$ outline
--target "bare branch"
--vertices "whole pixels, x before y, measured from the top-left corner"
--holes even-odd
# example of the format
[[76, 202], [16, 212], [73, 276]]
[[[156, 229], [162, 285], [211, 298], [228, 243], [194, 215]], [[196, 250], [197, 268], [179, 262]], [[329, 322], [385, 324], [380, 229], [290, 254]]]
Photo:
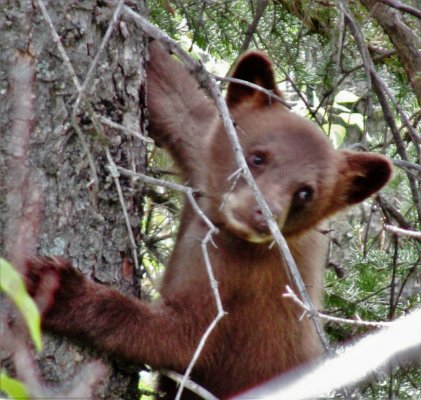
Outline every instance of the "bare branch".
[[375, 372], [376, 376], [382, 371], [386, 373], [390, 367], [396, 366], [410, 362], [419, 363], [421, 359], [421, 337], [419, 333], [421, 329], [421, 308], [406, 316], [401, 318], [392, 323], [387, 327], [365, 337], [354, 344], [341, 349], [336, 356], [318, 362], [286, 375], [278, 377], [259, 387], [234, 398], [238, 400], [257, 399], [295, 399], [293, 400], [329, 397], [332, 392], [345, 388], [353, 389], [360, 382], [368, 380]]
[[405, 169], [405, 168], [409, 169], [413, 169], [417, 170], [421, 172], [421, 165], [402, 160], [392, 160], [393, 164], [401, 168]]
[[110, 173], [114, 180], [118, 194], [121, 208], [125, 219], [127, 231], [128, 231], [130, 243], [132, 250], [132, 256], [135, 266], [137, 272], [139, 269], [139, 263], [136, 243], [134, 237], [133, 231], [131, 226], [128, 213], [127, 208], [119, 180], [119, 175], [117, 167], [112, 158], [110, 151], [108, 147], [106, 147], [105, 150], [108, 162], [109, 162], [109, 169]]
[[199, 191], [190, 187], [182, 185], [176, 183], [154, 178], [140, 173], [136, 173], [132, 171], [125, 169], [121, 167], [117, 167], [118, 171], [122, 174], [133, 178], [138, 179], [147, 184], [159, 186], [169, 188], [169, 189], [179, 191], [186, 194], [192, 206], [196, 213], [201, 217], [208, 227], [208, 228], [216, 233], [218, 230], [212, 223], [200, 208], [197, 203], [195, 199], [195, 195], [199, 193]]
[[202, 251], [205, 261], [206, 269], [217, 307], [217, 314], [202, 336], [198, 345], [180, 384], [175, 400], [180, 400], [185, 384], [205, 345], [208, 338], [218, 323], [226, 314], [223, 308], [218, 288], [218, 283], [215, 278], [213, 272], [207, 249], [207, 244], [212, 240], [213, 230], [210, 230], [201, 242]]
[[380, 194], [376, 195], [376, 199], [378, 203], [385, 213], [386, 215], [390, 215], [400, 226], [402, 228], [406, 229], [410, 229], [411, 225], [406, 219], [400, 212], [400, 211], [386, 200], [385, 197]]
[[117, 23], [123, 6], [124, 4], [124, 0], [120, 0], [115, 8], [111, 21], [109, 24], [106, 32], [99, 47], [94, 59], [89, 68], [82, 86], [78, 92], [78, 98], [75, 103], [75, 108], [77, 109], [79, 103], [94, 75], [97, 64], [104, 51], [106, 46]]
[[222, 77], [214, 75], [214, 78], [219, 81], [236, 83], [239, 84], [246, 86], [263, 93], [271, 100], [273, 99], [274, 100], [282, 104], [288, 108], [290, 109], [292, 107], [290, 103], [289, 103], [281, 97], [277, 95], [276, 95], [270, 90], [268, 90], [258, 85], [251, 82], [236, 78], [230, 77]]
[[136, 138], [147, 143], [154, 143], [153, 139], [146, 137], [142, 134], [139, 132], [126, 127], [115, 122], [99, 114], [96, 114], [96, 118], [105, 125], [109, 126], [115, 129], [117, 129], [121, 131], [125, 134]]
[[416, 8], [400, 2], [401, 1], [393, 0], [378, 0], [381, 2], [389, 6], [404, 12], [411, 14], [416, 17], [421, 19], [421, 12], [420, 10]]
[[[111, 22], [108, 27], [93, 61], [90, 66], [84, 81], [80, 89], [78, 89], [78, 96], [73, 106], [72, 120], [73, 125], [82, 141], [82, 145], [84, 142], [84, 137], [78, 125], [77, 118], [80, 104], [83, 98], [86, 97], [86, 90], [93, 77], [97, 65], [116, 25], [117, 21], [124, 3], [124, 0], [120, 0], [115, 9]], [[95, 116], [96, 115], [88, 103], [88, 109], [96, 130], [100, 137], [105, 137], [97, 122]], [[85, 142], [86, 147], [85, 150], [87, 153], [88, 158], [91, 157], [89, 150]], [[96, 177], [96, 183], [98, 186], [98, 181]]]
[[[78, 96], [73, 106], [72, 119], [72, 123], [80, 139], [91, 166], [91, 169], [96, 188], [98, 188], [98, 184], [99, 184], [94, 162], [83, 134], [77, 122], [77, 116], [79, 109], [80, 102], [85, 95], [85, 92], [94, 74], [96, 67], [103, 52], [110, 38], [116, 24], [122, 8], [124, 4], [124, 0], [120, 0], [116, 7], [110, 24], [109, 25], [94, 59], [90, 66], [89, 70], [81, 87], [78, 91]], [[95, 119], [92, 120], [97, 131], [98, 131]], [[137, 257], [134, 261], [137, 266]], [[91, 112], [91, 118], [95, 115]], [[116, 190], [119, 190], [118, 186]]]
[[253, 36], [257, 28], [259, 22], [267, 6], [268, 2], [268, 0], [258, 0], [256, 10], [255, 10], [253, 19], [248, 28], [242, 45], [239, 52], [240, 54], [246, 51], [249, 47]]
[[389, 225], [384, 225], [384, 228], [388, 231], [389, 231], [398, 236], [406, 236], [421, 241], [421, 232], [413, 231], [400, 228], [395, 226]]
[[51, 32], [53, 39], [57, 46], [57, 47], [65, 65], [68, 69], [71, 77], [75, 86], [79, 92], [82, 88], [80, 84], [74, 69], [66, 52], [61, 42], [61, 40], [54, 26], [50, 16], [46, 8], [43, 0], [37, 0], [38, 4], [40, 8], [44, 18]]
[[178, 383], [181, 383], [184, 378], [185, 380], [184, 385], [187, 388], [191, 391], [195, 393], [205, 400], [219, 400], [215, 396], [201, 386], [194, 382], [189, 379], [185, 379], [185, 375], [184, 376], [174, 371], [168, 370], [160, 370], [161, 374], [166, 376]]
[[[354, 320], [335, 317], [317, 311], [317, 317], [321, 319], [333, 322], [339, 323], [343, 323], [357, 326], [372, 327], [379, 328], [388, 326], [392, 323], [388, 322], [365, 321], [358, 319]], [[295, 303], [301, 307], [304, 312], [309, 314], [312, 312], [307, 307], [298, 297], [287, 284], [286, 291], [283, 295], [284, 298], [288, 298], [295, 302]]]
[[[67, 54], [61, 42], [61, 40], [55, 29], [50, 16], [44, 4], [43, 0], [37, 0], [39, 6], [42, 12], [43, 16], [47, 23], [50, 29], [53, 39], [56, 44], [65, 65], [69, 71], [70, 75], [77, 90], [79, 92], [82, 90], [82, 86], [81, 86], [73, 67]], [[91, 172], [92, 178], [94, 182], [96, 189], [98, 186], [98, 176], [96, 170], [95, 164], [92, 156], [83, 134], [77, 122], [76, 116], [72, 116], [72, 124], [78, 136], [88, 160]]]

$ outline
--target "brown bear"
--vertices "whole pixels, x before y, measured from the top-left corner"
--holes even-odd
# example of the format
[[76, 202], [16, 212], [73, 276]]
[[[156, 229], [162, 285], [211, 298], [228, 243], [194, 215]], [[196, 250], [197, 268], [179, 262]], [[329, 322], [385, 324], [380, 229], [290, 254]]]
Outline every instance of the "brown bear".
[[[241, 176], [234, 181], [230, 178], [237, 169], [231, 146], [215, 107], [188, 72], [157, 44], [151, 44], [148, 71], [148, 96], [151, 134], [159, 144], [167, 149], [179, 167], [182, 181], [200, 190], [199, 205], [220, 232], [214, 237], [214, 246], [208, 246], [209, 255], [226, 315], [211, 333], [190, 377], [219, 398], [226, 398], [308, 361], [320, 353], [320, 342], [311, 321], [299, 318], [303, 311], [282, 296], [289, 281], [284, 262], [276, 246], [271, 246], [272, 237], [253, 195]], [[42, 309], [42, 324], [46, 330], [75, 339], [115, 356], [137, 364], [146, 363], [157, 369], [170, 369], [184, 373], [202, 336], [217, 312], [200, 244], [209, 229], [186, 201], [175, 246], [162, 281], [160, 299], [151, 304], [124, 296], [113, 289], [90, 281], [67, 262], [59, 259], [35, 258], [28, 261], [27, 287]], [[247, 163], [277, 222], [287, 241], [314, 305], [320, 306], [326, 239], [318, 227], [322, 220], [347, 206], [360, 202], [380, 189], [389, 180], [392, 170], [391, 164], [385, 157], [376, 154], [334, 150], [326, 136], [311, 122], [289, 111], [282, 103], [275, 101], [262, 92], [238, 83], [229, 83], [226, 99]], [[254, 83], [281, 96], [276, 85], [271, 61], [262, 52], [252, 51], [241, 57], [234, 69], [233, 77]], [[161, 379], [159, 389], [167, 399], [175, 398], [176, 384], [166, 379]], [[182, 398], [198, 398], [191, 392], [185, 390]]]

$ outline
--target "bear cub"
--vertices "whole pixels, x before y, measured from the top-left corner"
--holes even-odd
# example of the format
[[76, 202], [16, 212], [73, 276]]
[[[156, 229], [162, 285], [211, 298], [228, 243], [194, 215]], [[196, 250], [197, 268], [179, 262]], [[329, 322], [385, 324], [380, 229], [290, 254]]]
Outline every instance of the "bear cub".
[[[241, 176], [232, 177], [237, 168], [229, 141], [215, 107], [185, 68], [155, 42], [151, 44], [148, 68], [148, 102], [151, 136], [170, 153], [179, 169], [182, 182], [200, 190], [199, 205], [220, 232], [214, 238], [215, 246], [208, 245], [210, 261], [217, 281], [223, 307], [226, 313], [210, 336], [191, 374], [191, 378], [219, 398], [227, 398], [312, 359], [321, 353], [320, 341], [310, 320], [300, 318], [302, 310], [282, 295], [290, 281], [282, 258], [276, 246], [271, 246], [272, 238], [253, 195]], [[91, 281], [63, 259], [38, 257], [27, 261], [26, 286], [41, 308], [43, 329], [77, 340], [112, 355], [140, 365], [145, 363], [157, 369], [170, 369], [184, 373], [203, 334], [216, 315], [216, 307], [206, 270], [200, 242], [208, 232], [208, 228], [186, 200], [175, 246], [162, 281], [159, 299], [151, 304], [127, 297], [112, 288]], [[382, 188], [390, 178], [392, 171], [391, 162], [377, 154], [334, 150], [326, 136], [311, 122], [293, 113], [261, 92], [237, 83], [229, 83], [226, 100], [249, 167], [287, 241], [314, 304], [320, 306], [326, 239], [318, 227], [322, 221], [339, 210], [362, 201]], [[234, 68], [232, 77], [254, 83], [282, 97], [276, 85], [272, 63], [265, 54], [251, 50], [241, 57]], [[164, 398], [173, 399], [177, 390], [176, 383], [161, 377], [158, 390]], [[199, 398], [187, 389], [182, 393], [185, 399]]]

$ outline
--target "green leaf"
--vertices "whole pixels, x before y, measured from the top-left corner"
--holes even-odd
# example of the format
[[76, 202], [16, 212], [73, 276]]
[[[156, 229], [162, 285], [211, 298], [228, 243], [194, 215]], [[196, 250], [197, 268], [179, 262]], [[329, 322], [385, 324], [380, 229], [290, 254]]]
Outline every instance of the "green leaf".
[[344, 90], [340, 91], [339, 91], [335, 97], [334, 102], [337, 103], [354, 103], [358, 101], [359, 99], [360, 98], [351, 92]]
[[2, 258], [0, 258], [0, 291], [2, 291], [14, 302], [24, 318], [28, 327], [32, 338], [38, 351], [42, 351], [41, 328], [41, 321], [38, 309], [35, 303], [27, 292], [22, 278], [9, 262]]
[[342, 143], [345, 137], [346, 133], [346, 128], [341, 125], [337, 124], [324, 124], [322, 127], [323, 129], [330, 137], [335, 148], [339, 148], [339, 147]]
[[26, 400], [29, 398], [25, 387], [21, 382], [15, 379], [9, 377], [5, 371], [0, 371], [0, 387], [1, 391], [5, 393], [9, 397], [12, 399]]
[[342, 111], [346, 113], [350, 113], [351, 112], [350, 108], [347, 107], [341, 104], [337, 103], [335, 103], [334, 106], [335, 111]]
[[147, 371], [141, 371], [139, 375], [140, 379], [139, 380], [138, 386], [140, 394], [140, 399], [143, 400], [152, 400], [156, 398], [156, 391], [154, 388], [154, 383], [153, 385], [154, 378], [154, 374]]
[[340, 113], [339, 116], [349, 125], [356, 125], [362, 132], [364, 129], [364, 117], [362, 114], [358, 113]]

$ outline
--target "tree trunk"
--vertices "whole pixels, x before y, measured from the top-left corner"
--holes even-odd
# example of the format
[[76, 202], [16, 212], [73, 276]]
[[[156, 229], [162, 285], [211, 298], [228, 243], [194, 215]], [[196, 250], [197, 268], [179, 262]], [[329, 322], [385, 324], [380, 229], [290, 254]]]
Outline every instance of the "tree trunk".
[[419, 105], [421, 106], [421, 53], [419, 50], [421, 46], [421, 39], [418, 33], [412, 29], [406, 24], [399, 11], [376, 0], [360, 0], [384, 31], [389, 37], [396, 51], [396, 53], [406, 72], [417, 99]]
[[[54, 40], [51, 27], [47, 24], [39, 2], [27, 0], [2, 0], [0, 10], [0, 85], [0, 211], [0, 252], [19, 264], [23, 255], [33, 252], [66, 257], [94, 280], [115, 286], [126, 293], [138, 295], [137, 273], [134, 253], [114, 180], [110, 173], [106, 153], [107, 146], [116, 164], [137, 172], [145, 172], [145, 147], [143, 142], [104, 125], [105, 136], [101, 137], [93, 127], [91, 111], [131, 129], [143, 133], [144, 117], [139, 106], [143, 104], [145, 42], [141, 31], [120, 21], [115, 26], [87, 88], [88, 95], [76, 113], [76, 121], [82, 132], [78, 135], [72, 123], [73, 106], [78, 95], [76, 76], [81, 86], [115, 12], [100, 1], [45, 1], [47, 10], [76, 74], [73, 78]], [[67, 382], [90, 359], [97, 356], [65, 340], [44, 334], [45, 347], [39, 361], [44, 380], [51, 384]], [[109, 381], [95, 396], [110, 399], [136, 399], [138, 373], [113, 366]], [[132, 180], [119, 178], [135, 239], [139, 234], [142, 202], [139, 188], [134, 189]], [[18, 60], [24, 58], [34, 73], [28, 85], [19, 86], [12, 79]], [[22, 100], [30, 111], [30, 116], [21, 116], [15, 95], [27, 91]], [[18, 127], [22, 125], [29, 127], [30, 141], [19, 141]], [[32, 219], [30, 226], [36, 229], [27, 229], [24, 222]]]

